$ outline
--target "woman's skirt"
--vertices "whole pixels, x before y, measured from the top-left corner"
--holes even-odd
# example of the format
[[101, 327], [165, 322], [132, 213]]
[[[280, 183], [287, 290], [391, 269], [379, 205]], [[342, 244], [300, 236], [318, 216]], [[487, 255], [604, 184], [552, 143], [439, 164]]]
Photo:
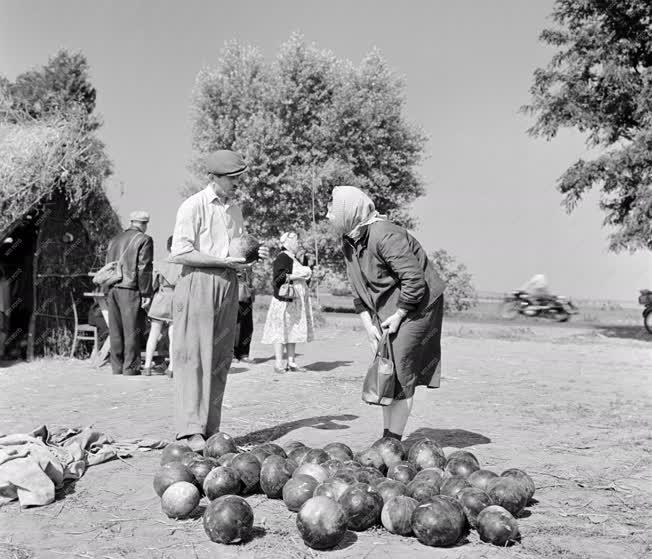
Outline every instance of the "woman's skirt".
[[265, 344], [288, 343], [303, 343], [312, 341], [314, 337], [314, 330], [312, 310], [307, 285], [302, 281], [295, 280], [294, 285], [296, 296], [291, 302], [281, 301], [272, 296], [269, 307], [261, 343]]
[[173, 303], [174, 295], [174, 290], [170, 288], [161, 288], [154, 295], [148, 314], [150, 319], [166, 322], [172, 322]]
[[394, 398], [398, 400], [413, 397], [416, 386], [427, 386], [431, 388], [438, 388], [440, 384], [441, 370], [441, 335], [444, 305], [444, 299], [442, 294], [431, 306], [416, 317], [405, 319], [396, 334], [391, 337], [392, 346], [397, 376], [397, 380]]

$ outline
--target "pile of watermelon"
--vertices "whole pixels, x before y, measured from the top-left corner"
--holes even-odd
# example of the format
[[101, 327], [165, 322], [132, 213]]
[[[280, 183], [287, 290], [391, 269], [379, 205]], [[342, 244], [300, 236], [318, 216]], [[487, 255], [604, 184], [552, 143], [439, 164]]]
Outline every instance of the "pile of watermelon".
[[203, 524], [208, 537], [214, 542], [227, 544], [247, 541], [252, 533], [254, 514], [244, 496], [262, 492], [270, 499], [281, 499], [289, 510], [297, 513], [296, 525], [303, 541], [313, 549], [329, 549], [341, 542], [347, 530], [362, 531], [381, 525], [391, 533], [403, 536], [415, 536], [421, 543], [431, 546], [453, 546], [464, 538], [470, 529], [476, 529], [482, 541], [501, 546], [509, 545], [519, 540], [518, 517], [533, 497], [536, 488], [529, 475], [520, 469], [509, 469], [500, 474], [482, 468], [475, 455], [467, 451], [456, 451], [447, 456], [436, 442], [425, 438], [415, 442], [408, 451], [400, 441], [383, 437], [367, 449], [356, 454], [346, 444], [335, 442], [320, 448], [310, 448], [297, 440], [280, 445], [268, 443], [240, 452], [231, 436], [219, 432], [208, 439], [203, 455], [194, 452], [182, 443], [172, 443], [163, 450], [160, 469], [154, 477], [154, 489], [161, 498], [162, 509], [171, 518], [187, 518], [194, 513], [203, 495], [210, 501], [203, 515]]

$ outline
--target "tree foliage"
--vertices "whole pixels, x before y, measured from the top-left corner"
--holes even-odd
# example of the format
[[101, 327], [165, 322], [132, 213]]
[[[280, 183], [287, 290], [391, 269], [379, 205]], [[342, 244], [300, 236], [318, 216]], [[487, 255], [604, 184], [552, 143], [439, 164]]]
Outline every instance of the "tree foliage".
[[[316, 219], [323, 222], [332, 187], [340, 183], [363, 187], [375, 200], [380, 211], [388, 213], [396, 221], [408, 227], [415, 225], [405, 208], [423, 193], [423, 186], [415, 170], [423, 155], [426, 137], [406, 120], [403, 113], [403, 83], [389, 69], [378, 52], [373, 51], [357, 66], [305, 42], [301, 36], [295, 34], [281, 47], [274, 61], [266, 62], [256, 48], [235, 42], [227, 43], [216, 67], [202, 70], [197, 77], [192, 105], [194, 147], [199, 154], [216, 149], [232, 149], [243, 153], [249, 165], [238, 193], [251, 232], [263, 239], [275, 238], [285, 230], [310, 231], [312, 216], [312, 188], [315, 187]], [[330, 236], [321, 239], [326, 262], [339, 248], [339, 241]], [[194, 173], [201, 175], [201, 165], [196, 162], [191, 166]], [[185, 194], [197, 190], [196, 184], [186, 187]], [[341, 267], [341, 258], [332, 258], [333, 264]], [[328, 229], [327, 225], [320, 223], [320, 230]]]
[[0, 190], [7, 195], [2, 205], [5, 222], [15, 213], [26, 212], [58, 189], [65, 197], [73, 213], [86, 211], [87, 205], [108, 206], [104, 220], [91, 227], [103, 227], [107, 233], [114, 232], [119, 223], [105, 196], [103, 188], [104, 181], [111, 173], [111, 164], [106, 154], [104, 145], [94, 133], [101, 124], [95, 110], [96, 91], [90, 81], [87, 61], [82, 54], [71, 54], [62, 49], [43, 66], [18, 75], [13, 82], [0, 75], [0, 121], [9, 132], [0, 150], [3, 155], [0, 171]]
[[589, 190], [597, 186], [601, 191], [600, 207], [605, 213], [605, 225], [611, 226], [610, 245], [611, 250], [652, 248], [652, 2], [645, 0], [556, 0], [552, 17], [557, 27], [544, 30], [539, 39], [558, 49], [547, 66], [536, 71], [531, 89], [532, 101], [524, 110], [537, 118], [529, 133], [551, 140], [563, 127], [574, 128], [586, 134], [587, 146], [600, 149], [601, 154], [591, 160], [580, 159], [568, 168], [559, 179], [558, 185], [568, 210], [572, 211]]
[[474, 307], [477, 302], [477, 293], [472, 282], [472, 277], [465, 265], [460, 263], [444, 249], [439, 249], [431, 253], [429, 257], [436, 271], [446, 284], [444, 298], [445, 312], [462, 311]]

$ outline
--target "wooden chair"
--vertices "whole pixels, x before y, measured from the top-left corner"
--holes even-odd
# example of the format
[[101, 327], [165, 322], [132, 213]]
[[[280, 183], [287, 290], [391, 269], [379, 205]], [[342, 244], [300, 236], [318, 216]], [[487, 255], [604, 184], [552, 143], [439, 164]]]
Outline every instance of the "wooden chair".
[[71, 293], [72, 306], [74, 318], [74, 332], [71, 352], [70, 356], [71, 360], [73, 358], [79, 341], [93, 341], [94, 343], [91, 358], [96, 355], [99, 348], [99, 339], [97, 327], [87, 324], [80, 324], [75, 301], [73, 293]]

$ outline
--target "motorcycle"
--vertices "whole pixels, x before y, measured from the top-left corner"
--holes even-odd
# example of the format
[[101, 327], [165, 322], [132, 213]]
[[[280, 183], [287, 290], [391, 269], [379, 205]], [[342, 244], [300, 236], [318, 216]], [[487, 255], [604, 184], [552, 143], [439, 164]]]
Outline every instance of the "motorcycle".
[[558, 322], [565, 322], [569, 320], [571, 315], [579, 313], [577, 308], [568, 298], [561, 296], [551, 296], [543, 303], [534, 301], [528, 293], [518, 290], [505, 297], [501, 305], [500, 314], [503, 319], [514, 319], [520, 314], [529, 317], [541, 317], [554, 320]]
[[644, 309], [642, 314], [643, 318], [644, 325], [648, 333], [652, 334], [652, 291], [645, 289], [640, 291], [640, 295], [638, 300], [640, 304], [644, 306]]

